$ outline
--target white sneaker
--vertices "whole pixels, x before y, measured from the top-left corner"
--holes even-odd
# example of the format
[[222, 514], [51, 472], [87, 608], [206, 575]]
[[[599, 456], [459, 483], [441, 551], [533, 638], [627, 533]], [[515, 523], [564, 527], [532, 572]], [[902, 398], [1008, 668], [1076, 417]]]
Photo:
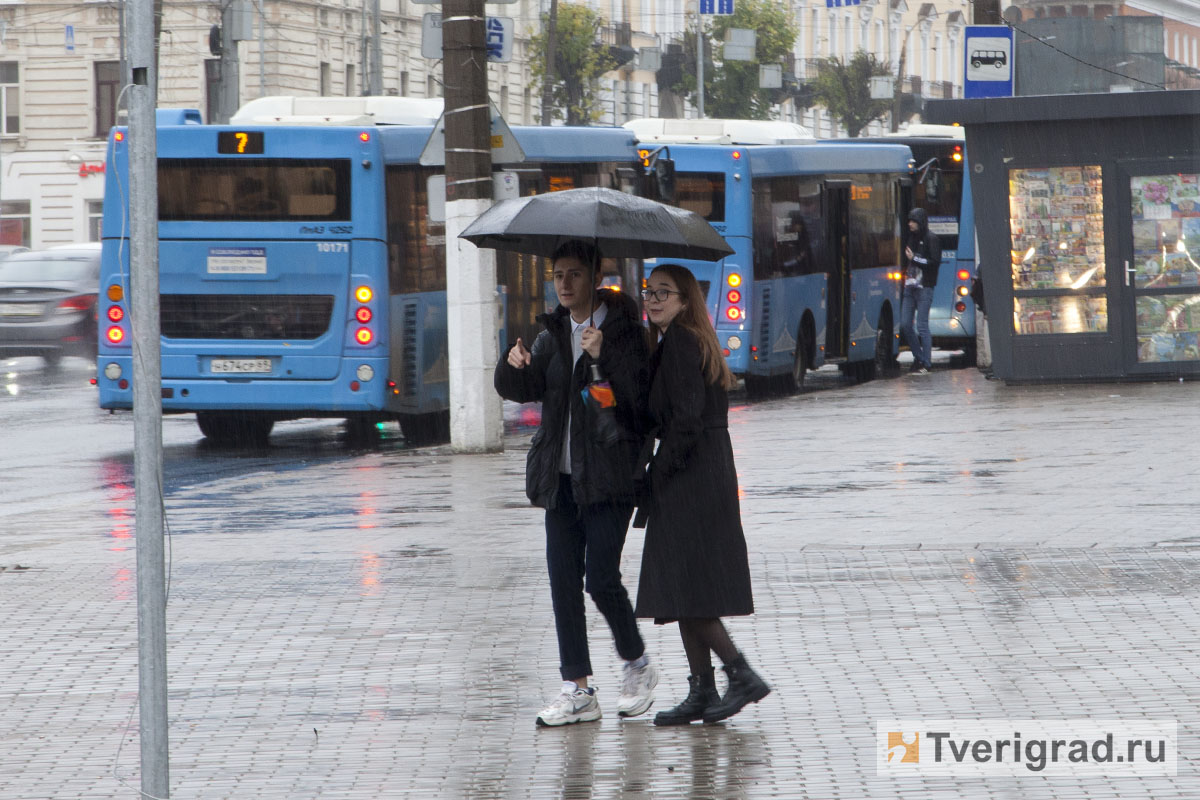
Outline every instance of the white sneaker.
[[617, 703], [618, 715], [622, 717], [637, 716], [644, 713], [652, 706], [654, 699], [653, 691], [659, 679], [657, 670], [650, 662], [641, 667], [634, 667], [632, 662], [627, 662], [624, 666], [624, 674], [621, 691]]
[[595, 689], [589, 691], [579, 688], [574, 682], [565, 682], [562, 688], [562, 693], [548, 706], [539, 713], [536, 721], [538, 726], [558, 726], [582, 722], [596, 721], [601, 719], [602, 715]]

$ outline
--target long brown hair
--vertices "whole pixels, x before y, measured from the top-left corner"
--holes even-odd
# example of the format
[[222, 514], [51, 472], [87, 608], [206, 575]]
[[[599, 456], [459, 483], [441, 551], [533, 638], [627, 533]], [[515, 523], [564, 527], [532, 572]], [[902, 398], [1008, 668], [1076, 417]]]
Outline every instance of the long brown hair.
[[[737, 382], [724, 359], [715, 331], [706, 311], [706, 301], [694, 276], [686, 267], [674, 264], [660, 264], [650, 274], [662, 272], [672, 280], [681, 294], [684, 307], [670, 324], [679, 326], [693, 334], [700, 345], [703, 371], [708, 383], [718, 385], [726, 390], [734, 388]], [[656, 343], [663, 331], [651, 321], [650, 326], [652, 338]]]

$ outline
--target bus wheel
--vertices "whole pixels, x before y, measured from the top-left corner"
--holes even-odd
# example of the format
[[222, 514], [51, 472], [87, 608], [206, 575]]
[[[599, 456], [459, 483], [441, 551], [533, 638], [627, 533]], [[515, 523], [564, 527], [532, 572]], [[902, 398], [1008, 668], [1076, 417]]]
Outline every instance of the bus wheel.
[[793, 366], [790, 376], [789, 392], [800, 393], [804, 391], [805, 387], [806, 374], [809, 368], [808, 357], [809, 344], [807, 335], [802, 325], [796, 339]]
[[240, 445], [261, 446], [266, 443], [274, 424], [274, 420], [264, 416], [240, 412], [223, 412], [201, 411], [196, 413], [198, 426], [203, 435], [216, 444], [232, 446]]
[[422, 414], [402, 415], [398, 418], [401, 430], [407, 443], [414, 446], [418, 446], [445, 443], [450, 441], [450, 419], [449, 410]]
[[875, 352], [873, 362], [873, 368], [874, 376], [885, 377], [893, 367], [895, 363], [891, 349], [893, 338], [891, 322], [890, 318], [884, 317], [876, 333], [875, 342]]

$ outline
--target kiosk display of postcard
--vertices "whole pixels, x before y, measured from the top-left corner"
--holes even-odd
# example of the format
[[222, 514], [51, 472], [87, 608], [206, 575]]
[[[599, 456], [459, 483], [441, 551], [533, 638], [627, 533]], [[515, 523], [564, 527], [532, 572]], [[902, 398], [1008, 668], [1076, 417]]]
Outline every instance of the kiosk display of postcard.
[[1015, 332], [1019, 334], [1067, 334], [1104, 332], [1108, 328], [1102, 192], [1102, 172], [1098, 165], [1009, 170], [1010, 230]]
[[1200, 245], [1200, 174], [1177, 174], [1134, 177], [1130, 179], [1133, 252], [1133, 278], [1136, 295], [1137, 353], [1139, 362], [1200, 361], [1200, 266], [1190, 251]]

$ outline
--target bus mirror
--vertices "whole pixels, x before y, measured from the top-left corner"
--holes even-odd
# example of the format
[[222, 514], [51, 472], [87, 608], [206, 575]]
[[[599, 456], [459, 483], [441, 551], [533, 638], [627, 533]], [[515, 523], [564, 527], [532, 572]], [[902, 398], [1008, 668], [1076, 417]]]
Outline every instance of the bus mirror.
[[674, 206], [676, 191], [675, 166], [672, 158], [658, 158], [654, 163], [653, 172], [659, 201]]
[[933, 168], [927, 173], [924, 183], [926, 197], [931, 201], [936, 201], [940, 191], [941, 181], [941, 174], [939, 169]]

